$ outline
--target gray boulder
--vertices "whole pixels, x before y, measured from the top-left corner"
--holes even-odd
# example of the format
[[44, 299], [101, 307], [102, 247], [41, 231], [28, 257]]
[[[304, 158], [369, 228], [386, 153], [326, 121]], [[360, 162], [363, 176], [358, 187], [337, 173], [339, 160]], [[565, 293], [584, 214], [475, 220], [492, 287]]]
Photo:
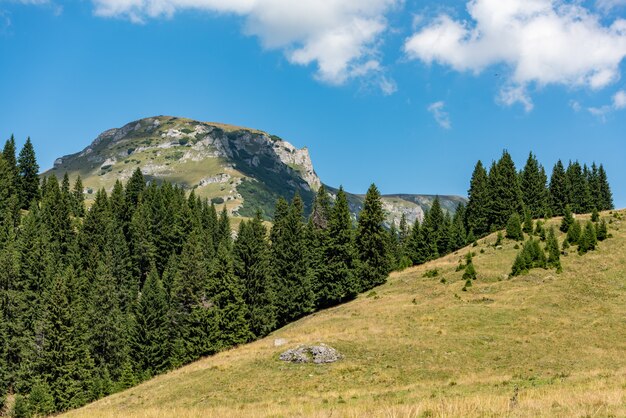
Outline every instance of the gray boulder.
[[343, 356], [335, 349], [324, 344], [309, 346], [300, 346], [294, 349], [288, 350], [281, 354], [279, 358], [282, 361], [293, 363], [307, 363], [322, 364], [333, 363], [343, 358]]

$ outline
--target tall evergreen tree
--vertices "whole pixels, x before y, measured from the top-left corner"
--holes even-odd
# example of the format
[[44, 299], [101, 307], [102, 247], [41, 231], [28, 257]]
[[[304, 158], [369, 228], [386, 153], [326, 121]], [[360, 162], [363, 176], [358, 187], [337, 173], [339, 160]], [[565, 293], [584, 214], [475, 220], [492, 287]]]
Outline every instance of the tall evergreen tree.
[[19, 155], [18, 162], [18, 168], [20, 179], [20, 203], [22, 209], [28, 209], [30, 206], [32, 201], [38, 201], [40, 196], [39, 193], [39, 166], [36, 160], [35, 152], [30, 138], [28, 138]]
[[544, 168], [537, 160], [535, 155], [531, 152], [524, 168], [520, 175], [520, 185], [522, 193], [522, 198], [525, 208], [529, 211], [532, 218], [539, 218], [545, 215], [548, 204], [548, 192], [546, 187], [547, 179]]
[[325, 250], [323, 259], [327, 267], [327, 275], [323, 278], [323, 282], [318, 294], [319, 306], [326, 307], [351, 299], [357, 294], [358, 286], [355, 275], [356, 257], [351, 217], [345, 192], [340, 187], [335, 204], [331, 211], [328, 224], [329, 240]]
[[549, 187], [549, 197], [550, 207], [554, 216], [563, 216], [565, 212], [565, 206], [570, 202], [568, 193], [567, 178], [564, 166], [560, 160], [554, 165]]
[[589, 187], [586, 176], [583, 173], [581, 165], [577, 161], [569, 164], [566, 173], [567, 181], [568, 199], [571, 203], [571, 208], [573, 212], [578, 214], [590, 212], [593, 204]]
[[274, 225], [271, 232], [271, 242], [272, 266], [279, 296], [277, 300], [277, 317], [279, 325], [283, 325], [312, 311], [314, 295], [306, 260], [307, 252], [305, 245], [304, 228], [302, 220], [303, 212], [303, 204], [301, 199], [297, 194], [289, 206], [280, 198], [276, 206]]
[[79, 290], [80, 286], [80, 279], [72, 269], [68, 267], [66, 271], [56, 274], [51, 283], [51, 287], [45, 292], [43, 317], [35, 332], [40, 336], [37, 340], [39, 354], [36, 370], [50, 385], [55, 402], [56, 409], [61, 411], [81, 406], [90, 401], [89, 390], [93, 377], [93, 361], [89, 353], [87, 341], [88, 336], [84, 312], [84, 301]]
[[81, 217], [85, 216], [84, 195], [83, 184], [80, 175], [78, 175], [74, 184], [72, 191], [72, 205], [73, 215], [76, 217]]
[[489, 206], [489, 188], [487, 172], [483, 166], [482, 162], [479, 160], [473, 172], [468, 193], [469, 199], [466, 214], [466, 225], [467, 229], [472, 231], [479, 236], [481, 236], [489, 232], [489, 216], [488, 212]]
[[169, 351], [168, 310], [167, 295], [155, 267], [153, 267], [144, 283], [134, 316], [134, 324], [130, 340], [133, 358], [137, 369], [143, 371], [147, 376], [164, 371], [168, 368]]
[[245, 221], [241, 223], [233, 251], [234, 255], [234, 273], [243, 282], [243, 298], [248, 308], [248, 322], [250, 330], [256, 337], [262, 337], [270, 333], [276, 326], [276, 295], [274, 291], [273, 278], [270, 267], [269, 246], [267, 239], [267, 230], [263, 223], [260, 212], [249, 222]]
[[606, 172], [602, 164], [600, 164], [598, 171], [599, 195], [598, 199], [599, 205], [599, 210], [610, 210], [614, 209], [613, 199], [611, 189], [608, 180]]
[[356, 247], [358, 254], [359, 262], [359, 271], [358, 275], [360, 279], [359, 289], [362, 291], [369, 289], [384, 283], [391, 269], [387, 235], [383, 225], [384, 217], [380, 193], [373, 183], [368, 190], [365, 199], [363, 208], [359, 215], [356, 239]]
[[490, 229], [495, 230], [503, 228], [513, 213], [521, 213], [523, 205], [521, 192], [515, 165], [509, 153], [505, 149], [500, 160], [492, 166], [489, 175], [489, 209]]
[[128, 204], [128, 206], [131, 210], [137, 207], [141, 195], [146, 187], [146, 181], [141, 171], [138, 167], [129, 180], [126, 186], [126, 197]]
[[253, 334], [249, 331], [247, 307], [244, 301], [242, 285], [240, 279], [234, 275], [233, 260], [229, 245], [225, 242], [221, 242], [212, 267], [212, 276], [208, 286], [209, 304], [214, 305], [218, 310], [219, 325], [218, 326], [219, 332], [212, 336], [215, 341], [214, 345], [220, 350], [248, 342], [253, 338]]

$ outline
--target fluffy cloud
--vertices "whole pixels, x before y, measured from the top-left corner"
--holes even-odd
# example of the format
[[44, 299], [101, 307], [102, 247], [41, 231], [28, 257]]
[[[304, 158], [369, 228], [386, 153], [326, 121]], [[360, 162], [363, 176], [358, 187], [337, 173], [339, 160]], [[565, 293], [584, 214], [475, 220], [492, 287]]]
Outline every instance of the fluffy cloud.
[[534, 84], [540, 87], [552, 84], [600, 89], [618, 80], [620, 76], [619, 66], [626, 54], [626, 19], [617, 19], [608, 26], [603, 24], [599, 16], [578, 4], [567, 3], [561, 0], [472, 0], [466, 3], [471, 22], [454, 20], [450, 15], [443, 14], [428, 22], [405, 41], [404, 50], [409, 58], [422, 61], [428, 64], [436, 63], [451, 67], [457, 71], [467, 71], [478, 74], [490, 66], [504, 64], [510, 69], [505, 88], [500, 92], [499, 101], [505, 104], [521, 103], [527, 111], [532, 109], [532, 102], [527, 93], [527, 85]]
[[447, 111], [445, 111], [445, 101], [439, 101], [429, 105], [427, 109], [433, 116], [436, 122], [443, 128], [447, 130], [452, 128], [450, 117]]
[[366, 74], [381, 74], [380, 62], [377, 56], [377, 44], [387, 28], [386, 13], [399, 4], [403, 0], [300, 0], [296, 2], [289, 0], [94, 0], [95, 14], [104, 17], [123, 17], [139, 24], [150, 18], [169, 17], [182, 10], [196, 10], [215, 13], [223, 13], [241, 16], [245, 19], [244, 29], [247, 35], [257, 36], [265, 48], [284, 50], [287, 58], [291, 63], [303, 65], [317, 64], [317, 79], [332, 84], [342, 84], [348, 79]]
[[626, 0], [597, 0], [596, 3], [597, 7], [605, 11], [609, 11], [616, 7], [625, 6], [626, 4]]
[[597, 117], [602, 121], [605, 122], [608, 115], [613, 112], [619, 110], [626, 108], [626, 91], [620, 90], [613, 95], [611, 104], [598, 107], [591, 107], [587, 110], [593, 115]]

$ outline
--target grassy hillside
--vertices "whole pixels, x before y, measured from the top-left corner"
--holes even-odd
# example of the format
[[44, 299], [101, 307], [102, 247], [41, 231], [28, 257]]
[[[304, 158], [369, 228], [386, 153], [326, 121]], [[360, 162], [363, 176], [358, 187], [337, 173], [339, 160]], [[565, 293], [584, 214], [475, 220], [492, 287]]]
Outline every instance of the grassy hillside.
[[[479, 278], [467, 292], [463, 292], [462, 272], [455, 272], [460, 259], [471, 249], [465, 249], [436, 261], [392, 275], [388, 283], [350, 303], [312, 315], [286, 327], [257, 342], [200, 361], [68, 414], [72, 417], [310, 416], [461, 417], [475, 416], [626, 417], [626, 224], [625, 211], [613, 218], [609, 231], [614, 237], [600, 244], [599, 249], [582, 257], [574, 253], [562, 258], [564, 272], [558, 276], [553, 270], [533, 270], [529, 275], [507, 279], [516, 252], [515, 243], [506, 240], [502, 249], [494, 249], [494, 235], [479, 242], [474, 260]], [[321, 366], [284, 364], [277, 357], [288, 348], [320, 341], [341, 350], [346, 359], [334, 364]], [[426, 279], [423, 273], [438, 268], [439, 276]], [[288, 339], [287, 346], [274, 347], [274, 339]]]

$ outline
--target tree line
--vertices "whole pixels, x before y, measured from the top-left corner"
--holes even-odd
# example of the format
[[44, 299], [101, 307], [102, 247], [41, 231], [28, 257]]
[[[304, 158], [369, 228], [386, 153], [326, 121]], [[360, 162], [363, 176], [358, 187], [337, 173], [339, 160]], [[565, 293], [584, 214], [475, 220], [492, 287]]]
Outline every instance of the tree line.
[[[598, 166], [594, 163], [589, 167], [578, 162], [570, 162], [566, 170], [560, 160], [555, 164], [549, 182], [544, 168], [531, 152], [523, 169], [518, 172], [510, 154], [505, 150], [498, 161], [493, 161], [488, 172], [480, 160], [476, 164], [471, 178], [467, 205], [459, 204], [454, 214], [443, 210], [437, 197], [425, 212], [423, 218], [410, 225], [403, 214], [398, 225], [392, 224], [389, 232], [392, 263], [394, 270], [421, 264], [453, 252], [492, 232], [504, 229], [513, 229], [510, 224], [517, 225], [519, 236], [509, 231], [507, 238], [523, 240], [522, 221], [526, 233], [533, 235], [533, 219], [567, 215], [573, 213], [589, 213], [593, 211], [613, 209], [612, 193], [606, 172], [602, 164]], [[595, 227], [606, 230], [606, 226], [601, 221]], [[578, 245], [577, 237], [565, 241]], [[556, 264], [556, 260], [550, 260], [549, 265]]]
[[279, 199], [270, 231], [259, 215], [241, 223], [234, 237], [226, 208], [219, 213], [213, 204], [172, 184], [148, 182], [138, 169], [126, 183], [116, 182], [111, 192], [99, 190], [87, 211], [80, 176], [71, 184], [67, 173], [60, 182], [55, 176], [40, 179], [33, 145], [28, 139], [17, 159], [13, 137], [6, 143], [0, 158], [0, 399], [4, 402], [9, 394], [15, 394], [13, 412], [17, 416], [47, 414], [74, 408], [204, 356], [257, 339], [286, 324], [316, 310], [341, 303], [384, 282], [392, 269], [380, 195], [375, 185], [370, 186], [359, 219], [354, 223], [342, 188], [333, 197], [320, 188], [311, 216], [305, 220], [302, 199], [297, 195], [289, 202]]

